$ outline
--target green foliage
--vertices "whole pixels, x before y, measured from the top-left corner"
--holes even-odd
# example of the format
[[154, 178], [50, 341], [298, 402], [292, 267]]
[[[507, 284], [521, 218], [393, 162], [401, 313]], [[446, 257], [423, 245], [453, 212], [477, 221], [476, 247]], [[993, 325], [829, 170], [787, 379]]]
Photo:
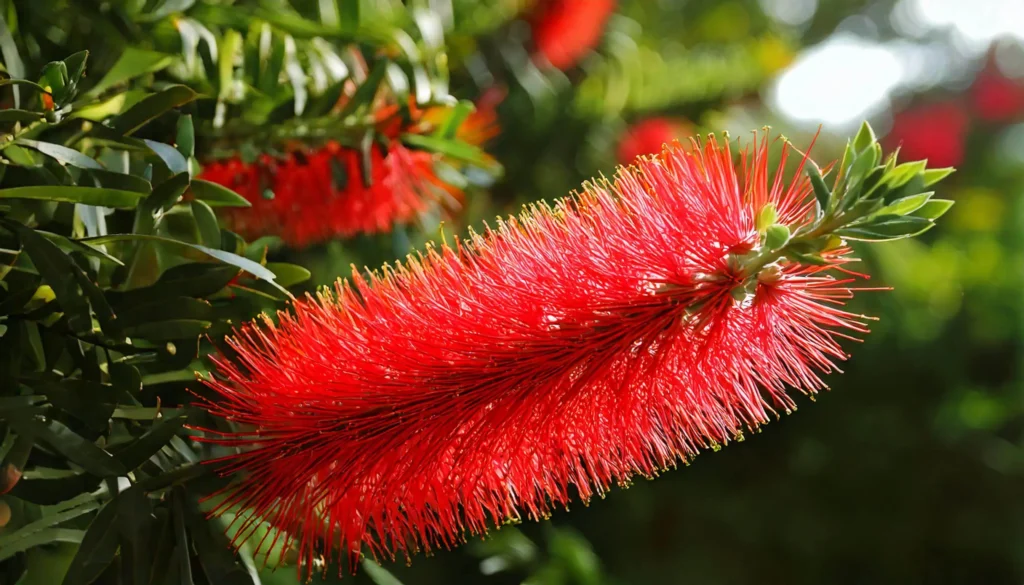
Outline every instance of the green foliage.
[[[108, 100], [125, 97], [107, 90], [83, 95], [80, 90], [88, 54], [79, 53], [46, 65], [35, 82], [5, 83], [3, 90], [21, 89], [23, 116], [5, 118], [0, 151], [0, 379], [0, 432], [5, 437], [1, 468], [4, 481], [1, 507], [16, 512], [0, 534], [0, 560], [15, 577], [47, 554], [55, 541], [73, 545], [59, 549], [67, 572], [59, 577], [67, 585], [81, 585], [120, 574], [129, 583], [149, 583], [151, 577], [205, 573], [208, 582], [252, 582], [243, 562], [221, 544], [222, 525], [207, 522], [197, 505], [198, 486], [211, 468], [196, 464], [207, 450], [191, 440], [185, 424], [214, 425], [188, 406], [189, 392], [201, 391], [194, 381], [211, 343], [237, 325], [290, 296], [278, 281], [299, 285], [309, 274], [299, 266], [266, 263], [264, 250], [256, 255], [237, 235], [219, 228], [210, 206], [243, 204], [237, 195], [193, 178], [193, 118], [185, 113], [199, 96], [186, 86], [172, 85], [146, 92], [98, 121], [79, 114], [96, 106], [99, 92]], [[127, 78], [148, 67], [122, 63], [111, 75]], [[43, 573], [34, 571], [24, 583], [46, 583]]]

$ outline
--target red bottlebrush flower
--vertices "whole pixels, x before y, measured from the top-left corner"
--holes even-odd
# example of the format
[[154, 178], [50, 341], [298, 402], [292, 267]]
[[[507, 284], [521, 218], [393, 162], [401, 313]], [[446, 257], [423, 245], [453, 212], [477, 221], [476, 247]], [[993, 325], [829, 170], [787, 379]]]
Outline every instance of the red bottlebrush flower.
[[621, 164], [630, 164], [639, 156], [660, 152], [665, 144], [678, 140], [682, 140], [692, 134], [692, 127], [685, 121], [659, 117], [643, 120], [631, 125], [620, 141], [618, 149], [618, 159]]
[[824, 254], [829, 265], [774, 264], [750, 268], [735, 259], [758, 248], [757, 216], [770, 202], [779, 221], [796, 229], [813, 217], [809, 182], [803, 178], [789, 185], [769, 173], [767, 143], [763, 141], [737, 174], [729, 148], [713, 141], [692, 151], [676, 147], [620, 171], [614, 183], [590, 184], [582, 194], [550, 206], [538, 205], [455, 248], [434, 249], [383, 273], [338, 284], [336, 297], [325, 292], [296, 302], [293, 313], [242, 328], [229, 342], [237, 357], [216, 359], [218, 376], [205, 382], [219, 398], [205, 403], [211, 412], [257, 431], [209, 435], [207, 440], [243, 449], [225, 459], [223, 473], [245, 470], [244, 479], [226, 496], [221, 509], [239, 504], [279, 529], [309, 570], [318, 551], [344, 550], [354, 561], [366, 545], [378, 557], [449, 546], [511, 518], [544, 516], [576, 494], [585, 501], [636, 475], [649, 476], [767, 422], [771, 413], [795, 407], [785, 387], [813, 393], [824, 386], [818, 375], [846, 356], [836, 341], [843, 329], [866, 332], [860, 319], [837, 306], [852, 294], [848, 284], [825, 273], [849, 260], [843, 247]]
[[591, 50], [599, 43], [608, 19], [615, 9], [616, 0], [540, 0], [532, 19], [533, 38], [537, 54], [557, 69], [566, 70], [575, 65]]
[[1024, 115], [1024, 81], [1011, 79], [1003, 75], [994, 67], [990, 66], [983, 70], [976, 79], [971, 90], [974, 107], [977, 113], [982, 119], [993, 122], [1012, 120]]
[[452, 193], [434, 174], [432, 154], [426, 152], [409, 150], [394, 140], [386, 150], [371, 148], [369, 185], [364, 181], [361, 152], [330, 143], [321, 149], [309, 152], [296, 151], [282, 158], [264, 155], [252, 164], [236, 158], [207, 164], [200, 177], [236, 191], [252, 204], [251, 208], [229, 209], [225, 214], [227, 223], [248, 238], [271, 234], [280, 236], [289, 245], [300, 247], [337, 237], [389, 231], [395, 224], [408, 223], [444, 193]]
[[966, 137], [969, 127], [969, 117], [960, 103], [950, 101], [925, 105], [902, 111], [895, 115], [892, 128], [885, 140], [890, 147], [899, 147], [902, 155], [909, 159], [927, 159], [931, 166], [945, 167], [958, 165], [964, 158]]

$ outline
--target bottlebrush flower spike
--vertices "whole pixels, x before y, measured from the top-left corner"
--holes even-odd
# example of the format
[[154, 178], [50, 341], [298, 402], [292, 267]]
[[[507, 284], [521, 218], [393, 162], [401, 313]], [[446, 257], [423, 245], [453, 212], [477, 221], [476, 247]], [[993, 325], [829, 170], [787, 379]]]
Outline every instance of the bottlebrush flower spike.
[[250, 202], [250, 208], [230, 208], [225, 211], [225, 220], [234, 229], [249, 239], [270, 234], [279, 236], [292, 247], [301, 247], [338, 237], [348, 237], [362, 233], [370, 234], [390, 231], [394, 225], [410, 222], [445, 193], [460, 194], [451, 189], [434, 174], [432, 155], [428, 152], [410, 150], [393, 140], [386, 149], [372, 148], [369, 155], [370, 177], [364, 177], [362, 154], [359, 150], [340, 146], [332, 142], [321, 148], [309, 151], [297, 150], [283, 157], [263, 155], [256, 162], [246, 163], [238, 157], [207, 164], [200, 177], [238, 192]]
[[952, 202], [931, 199], [925, 188], [950, 172], [881, 160], [881, 149], [867, 126], [849, 146], [831, 188], [807, 158], [801, 164], [807, 175], [790, 183], [768, 169], [768, 138], [756, 143], [737, 170], [728, 146], [713, 139], [689, 149], [672, 146], [552, 206], [536, 205], [468, 241], [409, 258], [406, 264], [338, 284], [335, 296], [327, 292], [296, 302], [293, 312], [245, 326], [229, 341], [234, 357], [218, 357], [206, 409], [247, 429], [227, 434], [207, 430], [205, 440], [238, 449], [221, 461], [223, 473], [241, 472], [240, 481], [226, 492], [218, 510], [240, 505], [254, 513], [238, 527], [239, 541], [252, 532], [259, 517], [278, 529], [257, 546], [295, 547], [305, 570], [330, 562], [335, 551], [354, 562], [364, 551], [379, 558], [451, 546], [509, 520], [544, 517], [576, 496], [585, 501], [639, 475], [648, 477], [764, 425], [772, 414], [795, 408], [786, 388], [812, 394], [825, 386], [820, 377], [846, 356], [837, 339], [866, 331], [863, 318], [840, 307], [853, 293], [850, 251], [841, 239], [886, 240], [914, 235], [930, 227]]

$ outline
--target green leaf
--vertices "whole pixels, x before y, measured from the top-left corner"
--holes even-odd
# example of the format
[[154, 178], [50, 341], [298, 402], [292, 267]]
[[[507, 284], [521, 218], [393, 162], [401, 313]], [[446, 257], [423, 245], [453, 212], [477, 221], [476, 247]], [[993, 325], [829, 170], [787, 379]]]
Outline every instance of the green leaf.
[[176, 147], [183, 157], [187, 159], [195, 155], [195, 136], [193, 123], [191, 115], [182, 115], [177, 119], [176, 136]]
[[923, 171], [924, 186], [927, 187], [939, 182], [953, 173], [956, 169], [952, 167], [946, 167], [948, 168], [927, 169]]
[[72, 99], [77, 91], [77, 87], [84, 75], [89, 52], [84, 50], [75, 53], [64, 59], [65, 66], [68, 73], [68, 83], [66, 87], [67, 99]]
[[11, 86], [28, 86], [40, 93], [49, 95], [52, 93], [44, 88], [45, 87], [33, 81], [26, 79], [20, 79], [13, 78], [9, 79], [0, 80], [0, 87]]
[[46, 155], [56, 160], [61, 163], [88, 169], [102, 169], [101, 165], [94, 159], [76, 150], [60, 145], [36, 141], [22, 138], [15, 141], [15, 143], [33, 149]]
[[853, 147], [855, 152], [861, 152], [875, 144], [877, 139], [870, 125], [865, 121], [860, 128], [853, 141]]
[[136, 77], [161, 70], [172, 64], [175, 56], [131, 47], [127, 47], [116, 62], [105, 75], [88, 93], [93, 96], [97, 96], [112, 87], [130, 80]]
[[79, 543], [83, 539], [85, 532], [81, 530], [62, 528], [50, 528], [21, 539], [11, 546], [0, 551], [0, 561], [5, 560], [13, 555], [27, 550], [36, 546], [47, 545], [59, 542]]
[[925, 205], [933, 194], [929, 192], [909, 196], [897, 200], [879, 210], [877, 215], [889, 215], [902, 216], [910, 214]]
[[305, 268], [299, 265], [283, 263], [269, 263], [265, 266], [276, 275], [276, 282], [281, 286], [287, 288], [306, 281], [311, 278], [311, 272]]
[[190, 187], [192, 195], [196, 198], [203, 201], [212, 207], [251, 207], [251, 203], [242, 196], [231, 190], [218, 184], [202, 179], [193, 179]]
[[24, 526], [13, 532], [7, 533], [0, 537], [0, 560], [6, 559], [17, 553], [30, 548], [32, 544], [26, 545], [26, 541], [36, 542], [45, 545], [47, 541], [38, 542], [38, 535], [42, 533], [50, 534], [48, 531], [63, 523], [99, 508], [99, 504], [89, 493], [82, 496], [64, 504], [57, 506], [46, 515], [39, 519]]
[[141, 213], [151, 212], [159, 210], [166, 211], [176, 204], [189, 187], [190, 177], [187, 171], [176, 174], [162, 183], [156, 186], [150, 196], [145, 200], [144, 205], [140, 209]]
[[199, 96], [190, 88], [183, 85], [174, 85], [157, 93], [148, 96], [125, 112], [115, 117], [109, 124], [112, 129], [123, 134], [130, 135], [150, 121], [172, 109], [190, 102]]
[[149, 148], [155, 154], [159, 157], [173, 174], [187, 173], [188, 169], [188, 161], [175, 147], [155, 141], [144, 139], [143, 141]]
[[112, 561], [118, 549], [118, 535], [116, 523], [117, 517], [117, 508], [116, 501], [110, 501], [102, 508], [87, 530], [63, 580], [62, 585], [89, 585], [98, 578]]
[[451, 140], [430, 136], [406, 133], [401, 136], [402, 141], [408, 145], [438, 153], [485, 168], [494, 166], [494, 164], [479, 147], [457, 140]]
[[64, 103], [66, 84], [68, 80], [67, 68], [63, 62], [57, 61], [45, 64], [40, 73], [40, 84], [50, 88], [50, 92], [56, 105], [59, 106]]
[[93, 177], [100, 187], [108, 188], [139, 193], [144, 196], [149, 194], [152, 190], [152, 186], [150, 182], [143, 178], [138, 176], [104, 169], [91, 169], [86, 173]]
[[836, 234], [851, 240], [870, 241], [889, 241], [918, 235], [934, 226], [932, 221], [923, 217], [907, 216], [905, 217], [896, 217], [864, 225], [859, 225], [838, 230]]
[[44, 397], [40, 396], [25, 395], [23, 396], [12, 396], [0, 397], [0, 419], [4, 419], [13, 416], [23, 416], [25, 410], [29, 409], [36, 404], [44, 401]]
[[87, 238], [80, 240], [93, 245], [123, 241], [154, 241], [179, 249], [183, 248], [195, 250], [229, 265], [235, 266], [249, 273], [259, 279], [264, 280], [276, 286], [274, 273], [257, 263], [232, 253], [159, 236], [140, 234], [112, 234], [93, 238]]
[[363, 558], [361, 563], [365, 572], [376, 585], [404, 585], [388, 571], [371, 559]]
[[16, 421], [12, 420], [8, 423], [21, 434], [35, 438], [48, 444], [70, 460], [97, 477], [115, 477], [124, 476], [127, 470], [107, 452], [93, 443], [83, 438], [58, 421], [52, 420], [45, 424], [35, 419], [25, 419]]
[[138, 192], [116, 189], [93, 187], [50, 185], [40, 185], [0, 189], [0, 199], [27, 199], [66, 202], [115, 208], [134, 208], [142, 198], [142, 194]]
[[[0, 13], [0, 54], [3, 58], [3, 65], [12, 78], [24, 78], [26, 74], [25, 67], [19, 53], [16, 42], [12, 34], [12, 32], [3, 14], [4, 13]], [[15, 87], [14, 96], [14, 108], [20, 107], [20, 94]]]
[[884, 177], [885, 184], [891, 189], [897, 189], [905, 185], [916, 176], [924, 173], [927, 168], [927, 161], [914, 161], [906, 163], [897, 166]]
[[37, 121], [41, 119], [46, 115], [41, 112], [17, 109], [2, 109], [0, 112], [0, 123], [14, 123], [18, 122], [23, 123], [29, 123]]
[[916, 210], [912, 214], [913, 216], [932, 220], [936, 220], [947, 212], [953, 206], [954, 201], [950, 200], [932, 199]]
[[99, 260], [123, 266], [124, 262], [117, 258], [99, 249], [88, 246], [78, 241], [48, 232], [43, 232], [42, 229], [36, 229], [36, 233], [57, 245], [62, 250], [69, 252], [78, 252]]
[[202, 200], [197, 199], [190, 202], [191, 210], [200, 234], [200, 238], [203, 244], [209, 246], [219, 246], [221, 239], [221, 231], [215, 214], [211, 207]]

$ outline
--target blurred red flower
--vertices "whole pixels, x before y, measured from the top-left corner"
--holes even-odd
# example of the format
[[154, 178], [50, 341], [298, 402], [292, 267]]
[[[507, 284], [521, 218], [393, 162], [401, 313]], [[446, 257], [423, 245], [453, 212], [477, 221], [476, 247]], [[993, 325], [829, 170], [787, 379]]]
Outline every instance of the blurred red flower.
[[[357, 149], [329, 142], [321, 148], [309, 149], [296, 145], [286, 156], [261, 155], [255, 162], [246, 162], [238, 157], [207, 163], [199, 177], [236, 191], [250, 202], [251, 208], [228, 208], [221, 214], [228, 225], [248, 239], [270, 234], [279, 236], [290, 246], [301, 247], [340, 237], [388, 232], [396, 225], [410, 223], [431, 206], [440, 203], [448, 206], [457, 205], [463, 197], [461, 190], [441, 180], [434, 172], [434, 162], [439, 156], [425, 151], [408, 149], [399, 142], [402, 132], [431, 132], [451, 115], [451, 108], [420, 109], [411, 104], [404, 113], [398, 105], [383, 106], [377, 113], [376, 131], [388, 140], [388, 146], [374, 145], [368, 156], [369, 176], [364, 176], [363, 154]], [[497, 90], [484, 93], [476, 110], [459, 125], [455, 138], [475, 146], [481, 146], [500, 132], [496, 109], [504, 94]]]
[[769, 168], [767, 139], [745, 157], [738, 171], [729, 147], [712, 140], [700, 150], [672, 148], [620, 171], [614, 183], [600, 182], [552, 206], [538, 205], [463, 244], [431, 250], [392, 269], [339, 283], [335, 291], [295, 302], [294, 312], [246, 326], [230, 339], [234, 357], [217, 357], [216, 376], [205, 382], [218, 398], [205, 403], [210, 412], [241, 424], [238, 434], [207, 431], [204, 439], [232, 447], [220, 471], [246, 473], [220, 504], [220, 511], [239, 504], [255, 514], [240, 521], [239, 540], [262, 518], [280, 530], [278, 544], [297, 545], [301, 564], [308, 572], [321, 553], [329, 563], [338, 549], [354, 563], [365, 550], [380, 558], [450, 546], [512, 519], [544, 517], [576, 495], [585, 501], [639, 475], [649, 477], [768, 422], [775, 412], [795, 407], [786, 387], [812, 393], [824, 387], [819, 375], [846, 356], [836, 340], [847, 330], [866, 332], [862, 320], [839, 306], [852, 295], [848, 278], [836, 279], [827, 271], [850, 260], [844, 247], [825, 253], [826, 266], [785, 262], [748, 273], [736, 259], [760, 244], [755, 219], [772, 203], [779, 221], [796, 231], [814, 218], [810, 184], [806, 177], [788, 185]]
[[962, 162], [965, 154], [965, 143], [970, 121], [969, 116], [963, 105], [955, 101], [946, 101], [913, 107], [895, 114], [892, 128], [885, 140], [889, 148], [900, 147], [901, 157], [910, 160], [929, 160], [929, 166], [938, 167], [956, 166]]
[[604, 31], [606, 22], [615, 9], [616, 0], [541, 0], [537, 5], [531, 19], [534, 44], [538, 55], [558, 69], [565, 70], [572, 68], [590, 51], [598, 45]]
[[433, 172], [433, 155], [429, 152], [409, 150], [396, 140], [386, 147], [373, 146], [369, 153], [369, 176], [364, 176], [362, 154], [358, 149], [342, 147], [333, 141], [321, 148], [307, 151], [297, 149], [281, 158], [262, 154], [257, 161], [248, 164], [237, 157], [207, 164], [200, 177], [233, 190], [251, 202], [250, 208], [227, 208], [222, 215], [228, 225], [248, 239], [266, 235], [277, 235], [292, 247], [302, 247], [334, 238], [391, 231], [394, 225], [410, 222], [431, 203], [438, 201], [440, 189], [449, 192]]
[[978, 116], [987, 121], [998, 122], [1012, 120], [1024, 115], [1024, 80], [1006, 78], [993, 64], [981, 71], [975, 80], [971, 90], [971, 94], [975, 110]]
[[665, 144], [691, 136], [693, 132], [692, 126], [687, 121], [661, 117], [646, 119], [635, 123], [629, 127], [621, 139], [618, 148], [618, 161], [622, 164], [630, 164], [639, 156], [660, 152]]

